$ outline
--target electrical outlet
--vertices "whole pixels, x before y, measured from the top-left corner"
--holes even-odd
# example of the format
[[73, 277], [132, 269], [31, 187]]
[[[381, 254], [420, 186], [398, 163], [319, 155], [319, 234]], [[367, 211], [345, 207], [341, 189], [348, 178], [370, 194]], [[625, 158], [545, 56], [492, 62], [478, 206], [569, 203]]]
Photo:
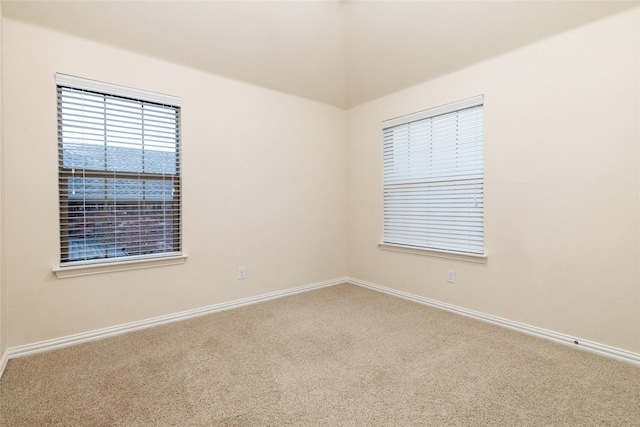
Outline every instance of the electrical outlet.
[[240, 279], [245, 279], [246, 277], [246, 269], [243, 265], [242, 267], [238, 267], [237, 274], [237, 278]]
[[451, 283], [455, 283], [455, 270], [453, 269], [448, 269], [447, 272], [447, 282]]

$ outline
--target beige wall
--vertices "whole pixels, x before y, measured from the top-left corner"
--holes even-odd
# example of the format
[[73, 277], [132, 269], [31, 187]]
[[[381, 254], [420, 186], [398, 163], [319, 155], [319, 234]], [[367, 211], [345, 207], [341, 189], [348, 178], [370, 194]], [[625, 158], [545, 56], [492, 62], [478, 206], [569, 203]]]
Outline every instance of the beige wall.
[[[5, 267], [9, 348], [25, 344], [309, 284], [346, 275], [346, 169], [345, 114], [343, 110], [207, 74], [195, 70], [11, 20], [5, 18], [3, 47], [5, 124], [5, 196]], [[58, 72], [182, 97], [184, 216], [184, 248], [189, 257], [184, 265], [57, 280], [51, 269], [57, 265], [59, 253], [58, 220], [56, 97], [54, 74]], [[236, 280], [237, 266], [247, 266], [247, 279]]]
[[3, 254], [3, 242], [2, 238], [4, 221], [3, 206], [4, 193], [3, 186], [3, 164], [4, 160], [3, 147], [3, 110], [2, 61], [2, 54], [3, 50], [2, 37], [3, 30], [2, 9], [2, 4], [0, 1], [0, 361], [6, 350], [6, 330], [5, 311], [4, 307], [6, 300], [4, 295], [5, 289], [3, 277], [4, 271], [2, 258]]
[[[349, 273], [353, 277], [448, 303], [632, 351], [640, 352], [640, 236], [639, 205], [640, 77], [638, 9], [554, 37], [350, 110], [348, 114], [349, 168]], [[485, 237], [488, 262], [483, 265], [380, 250], [377, 245], [381, 238], [381, 121], [480, 94], [485, 95]], [[455, 268], [457, 284], [446, 284], [446, 268]]]
[[[1, 309], [0, 350], [49, 339], [349, 275], [356, 278], [471, 309], [640, 353], [640, 74], [638, 9], [574, 30], [347, 111], [222, 78], [163, 61], [6, 19], [2, 21], [4, 129], [3, 139], [4, 233], [4, 305]], [[189, 257], [184, 265], [59, 280], [50, 272], [58, 261], [57, 164], [55, 71], [183, 97], [184, 197], [184, 245]], [[480, 94], [485, 94], [486, 242], [489, 263], [481, 265], [378, 250], [381, 233], [381, 120]], [[457, 284], [446, 284], [446, 268], [456, 268]], [[236, 281], [236, 267], [247, 266], [248, 279]]]

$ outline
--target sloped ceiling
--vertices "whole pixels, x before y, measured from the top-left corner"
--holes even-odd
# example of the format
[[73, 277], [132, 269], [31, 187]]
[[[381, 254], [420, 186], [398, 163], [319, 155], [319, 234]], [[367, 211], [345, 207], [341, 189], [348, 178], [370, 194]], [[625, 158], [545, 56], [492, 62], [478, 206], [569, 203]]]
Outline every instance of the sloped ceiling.
[[640, 1], [2, 1], [2, 16], [43, 26], [187, 65], [216, 74], [312, 99], [342, 108], [351, 107], [598, 19], [638, 6]]

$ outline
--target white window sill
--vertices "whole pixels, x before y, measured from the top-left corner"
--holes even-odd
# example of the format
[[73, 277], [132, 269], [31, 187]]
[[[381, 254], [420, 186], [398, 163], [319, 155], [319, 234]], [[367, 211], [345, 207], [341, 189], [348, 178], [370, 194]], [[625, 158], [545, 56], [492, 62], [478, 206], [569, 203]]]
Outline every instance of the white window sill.
[[106, 263], [99, 263], [80, 265], [54, 267], [53, 271], [59, 279], [82, 276], [130, 270], [182, 264], [186, 261], [187, 254], [165, 257], [141, 258], [125, 261], [121, 261]]
[[484, 264], [487, 260], [487, 254], [469, 254], [436, 250], [432, 249], [427, 249], [409, 246], [385, 243], [379, 243], [378, 245], [381, 249], [386, 250], [394, 251], [441, 258]]

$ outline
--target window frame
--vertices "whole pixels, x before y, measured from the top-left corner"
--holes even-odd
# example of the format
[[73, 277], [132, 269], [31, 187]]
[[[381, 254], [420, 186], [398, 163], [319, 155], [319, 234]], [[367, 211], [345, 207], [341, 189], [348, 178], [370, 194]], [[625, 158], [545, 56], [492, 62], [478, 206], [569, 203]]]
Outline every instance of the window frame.
[[[67, 191], [68, 186], [67, 179], [73, 177], [73, 172], [65, 170], [62, 166], [62, 135], [57, 137], [58, 157], [58, 166], [57, 170], [58, 184], [59, 249], [58, 266], [52, 268], [58, 278], [77, 276], [167, 265], [182, 264], [186, 259], [183, 249], [182, 228], [183, 223], [182, 206], [182, 152], [181, 129], [181, 98], [179, 97], [152, 92], [56, 73], [55, 78], [56, 83], [57, 117], [61, 121], [60, 98], [61, 88], [68, 88], [127, 99], [142, 103], [161, 104], [175, 109], [177, 122], [176, 126], [175, 159], [176, 163], [174, 172], [167, 181], [167, 174], [150, 172], [135, 172], [119, 170], [95, 170], [87, 169], [83, 178], [123, 180], [131, 179], [140, 182], [142, 187], [149, 184], [145, 181], [160, 178], [165, 182], [177, 182], [178, 191], [172, 194], [171, 202], [155, 201], [160, 205], [175, 206], [176, 218], [167, 220], [176, 223], [168, 233], [173, 233], [172, 251], [135, 255], [108, 257], [105, 251], [105, 256], [93, 259], [75, 260], [63, 260], [64, 245], [66, 241], [66, 251], [70, 250], [68, 227], [68, 217], [69, 207], [74, 203], [69, 198]], [[154, 200], [145, 200], [146, 196], [136, 204], [147, 209], [153, 206]], [[121, 204], [113, 203], [114, 209]], [[108, 206], [108, 196], [104, 203]], [[123, 204], [133, 202], [123, 200]], [[59, 124], [56, 132], [60, 132]]]
[[[381, 190], [381, 238], [378, 244], [380, 249], [398, 252], [471, 262], [485, 264], [487, 259], [484, 216], [485, 212], [483, 199], [482, 214], [482, 253], [458, 251], [425, 246], [417, 246], [400, 242], [387, 241], [387, 227], [385, 210], [387, 206], [385, 194], [388, 183], [385, 176], [385, 149], [384, 136], [385, 130], [399, 126], [463, 110], [474, 107], [481, 106], [484, 114], [484, 94], [470, 98], [405, 115], [382, 121], [381, 126], [381, 138], [383, 142], [381, 150]], [[484, 167], [482, 167], [482, 185], [484, 194]], [[484, 156], [484, 136], [482, 136], [481, 147]], [[482, 127], [484, 130], [484, 118], [482, 118]]]

